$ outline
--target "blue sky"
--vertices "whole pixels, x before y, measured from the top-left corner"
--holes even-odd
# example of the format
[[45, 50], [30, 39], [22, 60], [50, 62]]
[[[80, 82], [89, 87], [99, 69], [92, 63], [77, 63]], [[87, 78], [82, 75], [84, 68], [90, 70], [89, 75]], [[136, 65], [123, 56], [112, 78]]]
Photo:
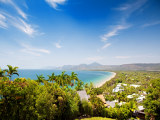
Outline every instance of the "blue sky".
[[160, 0], [0, 0], [0, 67], [4, 68], [8, 64], [22, 68], [45, 68], [49, 66], [75, 65], [77, 64], [97, 62], [108, 65], [113, 65], [133, 63], [160, 63]]

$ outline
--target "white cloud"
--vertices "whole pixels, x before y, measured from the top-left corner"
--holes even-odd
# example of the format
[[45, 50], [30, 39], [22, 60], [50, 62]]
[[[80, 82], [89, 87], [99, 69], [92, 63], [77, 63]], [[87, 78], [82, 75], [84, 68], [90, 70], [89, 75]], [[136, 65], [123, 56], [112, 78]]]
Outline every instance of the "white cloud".
[[11, 23], [20, 30], [25, 33], [29, 35], [30, 36], [31, 36], [36, 32], [31, 25], [27, 23], [23, 20], [19, 18], [19, 20], [18, 18], [15, 22]]
[[59, 44], [61, 43], [55, 43], [56, 48], [61, 48], [63, 47]]
[[0, 0], [0, 2], [7, 4], [9, 4], [17, 11], [19, 15], [25, 19], [27, 19], [27, 17], [26, 13], [25, 13], [11, 0]]
[[101, 48], [104, 49], [108, 47], [111, 46], [111, 43], [108, 43], [106, 44]]
[[154, 21], [156, 22], [148, 23], [141, 26], [143, 27], [148, 27], [160, 24], [160, 21]]
[[[126, 2], [128, 3], [124, 4], [117, 8], [115, 9], [122, 12], [122, 17], [120, 19], [118, 18], [119, 21], [117, 22], [121, 24], [117, 25], [110, 31], [101, 36], [101, 41], [105, 42], [105, 41], [109, 40], [109, 38], [113, 37], [117, 35], [118, 35], [121, 30], [127, 29], [131, 26], [129, 24], [128, 26], [127, 19], [133, 12], [134, 12], [142, 7], [147, 1], [148, 0], [135, 0], [131, 3], [132, 2]], [[110, 43], [108, 43], [101, 48], [105, 48], [109, 46], [107, 45]]]
[[118, 25], [116, 26], [109, 32], [103, 35], [101, 38], [102, 41], [106, 41], [111, 37], [118, 35], [118, 32], [121, 30], [126, 29], [130, 27], [129, 25]]
[[26, 34], [30, 36], [32, 36], [36, 33], [38, 32], [33, 28], [33, 26], [32, 25], [28, 23], [24, 20], [16, 16], [13, 16], [5, 12], [1, 12], [0, 10], [0, 27], [5, 28], [10, 27], [8, 26], [13, 26], [17, 28]]
[[126, 4], [118, 8], [115, 9], [122, 11], [128, 10], [131, 6], [132, 5]]
[[55, 9], [57, 9], [57, 4], [63, 4], [67, 1], [65, 0], [45, 0], [49, 5]]
[[20, 51], [22, 52], [31, 54], [37, 56], [41, 56], [42, 52], [44, 54], [50, 54], [50, 51], [45, 49], [34, 48], [34, 47], [24, 44], [22, 44], [20, 45], [24, 48]]
[[21, 52], [22, 52], [36, 56], [41, 56], [41, 54], [39, 53], [35, 53], [37, 52], [30, 51], [26, 49], [22, 49]]
[[0, 2], [6, 3], [10, 3], [12, 1], [10, 0], [0, 0]]
[[13, 26], [17, 28], [21, 31], [30, 36], [32, 36], [36, 34], [37, 33], [38, 33], [33, 26], [34, 25], [32, 25], [28, 22], [26, 13], [23, 12], [15, 2], [12, 1], [14, 0], [0, 0], [0, 3], [3, 3], [14, 8], [17, 12], [17, 14], [11, 15], [14, 14], [10, 11], [3, 9], [5, 10], [1, 9], [0, 12], [0, 27], [2, 28], [6, 28], [4, 29], [11, 27], [9, 26]]
[[100, 56], [97, 56], [93, 57], [89, 57], [88, 56], [87, 61], [99, 61], [103, 59], [104, 58]]
[[6, 17], [4, 15], [0, 14], [0, 27], [3, 28], [7, 28]]
[[117, 56], [114, 58], [119, 59], [127, 59], [132, 57], [130, 56]]
[[106, 41], [110, 38], [119, 34], [117, 33], [122, 30], [127, 29], [131, 26], [129, 25], [127, 25], [126, 19], [134, 12], [142, 7], [147, 1], [148, 0], [135, 0], [135, 1], [131, 3], [127, 3], [122, 5], [118, 8], [115, 9], [118, 10], [122, 12], [123, 12], [122, 17], [119, 21], [122, 23], [120, 25], [116, 25], [112, 30], [102, 36], [101, 39], [102, 41]]
[[25, 19], [27, 19], [27, 15], [18, 7], [14, 4], [13, 5], [19, 14]]
[[147, 1], [148, 0], [134, 0], [133, 2], [129, 2], [120, 6], [119, 8], [116, 8], [117, 10], [125, 12], [124, 13], [125, 20], [127, 17], [128, 17], [134, 12], [142, 7]]

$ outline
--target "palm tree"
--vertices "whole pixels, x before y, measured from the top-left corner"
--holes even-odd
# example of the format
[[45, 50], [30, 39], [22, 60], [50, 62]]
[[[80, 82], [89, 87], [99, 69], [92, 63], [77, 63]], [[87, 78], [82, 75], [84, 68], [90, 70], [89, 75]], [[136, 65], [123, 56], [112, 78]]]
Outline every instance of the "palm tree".
[[67, 74], [65, 74], [65, 83], [68, 87], [68, 85], [72, 86], [73, 85], [71, 81], [71, 77]]
[[13, 74], [15, 74], [19, 76], [18, 71], [17, 72], [18, 67], [13, 67], [10, 65], [6, 65], [8, 66], [8, 70], [4, 70], [7, 72], [7, 76], [11, 77], [10, 78], [11, 81], [11, 79]]
[[61, 76], [59, 75], [55, 77], [57, 77], [56, 83], [61, 86]]
[[77, 82], [78, 80], [78, 78], [76, 73], [72, 72], [71, 75], [71, 80], [74, 80], [74, 85], [76, 80]]
[[66, 86], [71, 85], [71, 79], [69, 75], [64, 73], [66, 72], [64, 70], [61, 74], [61, 75], [56, 76], [56, 81], [59, 85], [63, 87]]
[[44, 81], [45, 80], [45, 76], [44, 78], [43, 74], [39, 75], [35, 75], [37, 76], [37, 80], [36, 81], [40, 83]]
[[0, 67], [0, 77], [4, 77], [6, 75], [4, 75], [6, 71], [7, 70], [2, 70]]
[[0, 67], [0, 81], [4, 76], [5, 78], [5, 74], [6, 70], [2, 70]]
[[77, 84], [76, 82], [77, 86], [74, 88], [78, 91], [79, 90], [83, 90], [83, 84], [84, 84], [81, 80], [77, 80]]
[[54, 80], [56, 83], [56, 77], [54, 73], [53, 72], [51, 76], [49, 75], [48, 74], [49, 79], [47, 79], [51, 82], [52, 80], [52, 84]]
[[59, 77], [60, 81], [59, 81], [61, 86], [64, 86], [65, 83], [66, 85], [65, 76], [66, 78], [65, 71], [63, 71], [61, 75]]

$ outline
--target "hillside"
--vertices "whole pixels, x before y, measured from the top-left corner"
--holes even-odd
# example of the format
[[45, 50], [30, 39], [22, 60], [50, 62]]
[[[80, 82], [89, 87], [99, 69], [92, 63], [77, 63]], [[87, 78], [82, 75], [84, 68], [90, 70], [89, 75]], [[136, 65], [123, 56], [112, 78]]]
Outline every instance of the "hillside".
[[160, 63], [139, 63], [131, 64], [115, 65], [101, 65], [101, 64], [94, 62], [96, 63], [88, 64], [72, 65], [65, 65], [61, 67], [56, 68], [56, 69], [63, 70], [101, 70], [116, 71], [122, 70], [125, 71], [129, 71], [127, 70], [132, 71], [130, 70], [135, 71], [160, 71]]

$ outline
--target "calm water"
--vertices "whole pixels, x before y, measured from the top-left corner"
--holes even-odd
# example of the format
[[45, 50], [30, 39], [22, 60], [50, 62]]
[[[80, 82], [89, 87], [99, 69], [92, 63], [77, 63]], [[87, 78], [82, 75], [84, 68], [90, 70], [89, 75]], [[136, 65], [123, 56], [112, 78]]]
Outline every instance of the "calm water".
[[[73, 71], [78, 74], [78, 78], [84, 82], [85, 84], [88, 83], [92, 82], [94, 84], [98, 83], [111, 76], [112, 76], [112, 73], [111, 72], [97, 71]], [[37, 79], [36, 74], [38, 75], [43, 74], [45, 78], [48, 78], [47, 75], [51, 75], [53, 72], [57, 75], [62, 73], [62, 71], [60, 70], [18, 70], [19, 75], [21, 75], [18, 77], [23, 77], [33, 79]], [[72, 71], [65, 71], [67, 72], [65, 73], [70, 75]], [[18, 76], [14, 75], [13, 78], [17, 77]]]

